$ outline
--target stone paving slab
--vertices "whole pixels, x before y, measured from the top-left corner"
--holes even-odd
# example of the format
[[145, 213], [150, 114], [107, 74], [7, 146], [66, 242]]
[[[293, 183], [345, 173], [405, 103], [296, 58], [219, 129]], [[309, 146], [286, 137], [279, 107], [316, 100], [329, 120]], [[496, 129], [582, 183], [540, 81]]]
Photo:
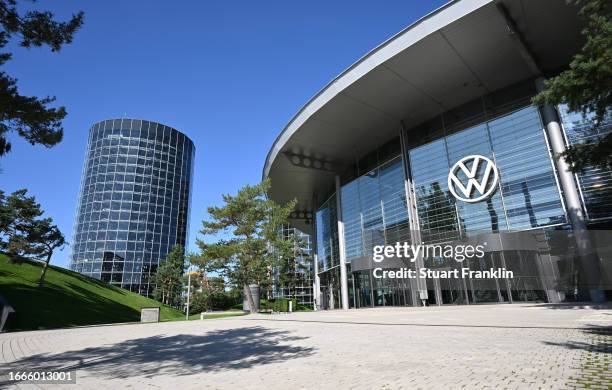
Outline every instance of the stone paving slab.
[[19, 385], [12, 388], [119, 389], [128, 388], [237, 389], [519, 389], [608, 388], [612, 387], [610, 369], [612, 309], [599, 307], [520, 304], [449, 307], [372, 309], [276, 315], [253, 315], [213, 320], [124, 325], [0, 334], [0, 370], [77, 370], [77, 385]]

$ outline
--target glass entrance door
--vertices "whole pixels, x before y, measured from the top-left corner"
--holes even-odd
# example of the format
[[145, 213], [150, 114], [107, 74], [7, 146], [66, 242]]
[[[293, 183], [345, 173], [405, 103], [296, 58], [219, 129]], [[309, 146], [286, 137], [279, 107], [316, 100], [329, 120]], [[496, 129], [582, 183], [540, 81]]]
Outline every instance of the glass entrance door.
[[436, 286], [440, 304], [467, 304], [467, 293], [465, 284], [463, 279], [457, 278], [444, 278], [442, 279], [436, 279]]
[[[430, 290], [428, 295], [430, 295], [429, 300], [431, 302], [435, 301], [438, 305], [463, 304], [468, 304], [468, 300], [467, 287], [464, 280], [460, 278], [435, 278], [430, 281], [434, 291]], [[450, 268], [438, 268], [435, 270], [446, 271], [450, 271]], [[429, 280], [427, 285], [430, 286]], [[433, 297], [431, 296], [433, 291]]]
[[[487, 303], [502, 302], [503, 300], [500, 288], [500, 284], [498, 280], [488, 278], [484, 279], [468, 278], [468, 289], [470, 292], [470, 303]], [[492, 253], [487, 253], [484, 257], [472, 259], [469, 262], [469, 269], [475, 271], [487, 271], [498, 266]]]

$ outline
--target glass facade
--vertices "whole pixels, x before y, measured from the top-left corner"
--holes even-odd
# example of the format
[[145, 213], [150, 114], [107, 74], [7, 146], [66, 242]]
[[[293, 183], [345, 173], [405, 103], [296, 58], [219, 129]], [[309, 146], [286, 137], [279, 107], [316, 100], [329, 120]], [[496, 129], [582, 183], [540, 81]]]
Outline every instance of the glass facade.
[[[588, 218], [593, 222], [612, 219], [612, 170], [592, 167], [588, 167], [583, 171], [578, 174], [579, 183]], [[585, 116], [580, 113], [570, 112], [565, 105], [558, 108], [562, 119], [565, 132], [569, 143], [575, 145], [595, 140], [608, 134], [612, 131], [612, 112], [607, 116], [603, 123], [597, 124], [592, 123], [594, 115], [590, 114]]]
[[272, 298], [295, 298], [299, 304], [306, 305], [313, 305], [313, 281], [312, 276], [313, 272], [311, 236], [293, 227], [285, 225], [280, 233], [285, 238], [292, 236], [296, 236], [299, 241], [301, 241], [302, 248], [295, 250], [295, 255], [294, 270], [288, 271], [293, 273], [293, 281], [292, 285], [283, 285], [280, 281], [278, 269], [274, 269], [273, 272]]
[[[553, 166], [538, 110], [530, 106], [500, 117], [455, 133], [409, 151], [411, 172], [416, 194], [416, 200], [422, 237], [425, 242], [447, 241], [465, 234], [507, 230], [522, 230], [566, 223], [565, 213]], [[490, 158], [496, 165], [500, 174], [499, 187], [487, 201], [475, 203], [457, 202], [448, 190], [447, 179], [450, 167], [463, 157], [475, 154]]]
[[338, 266], [339, 262], [338, 233], [336, 206], [336, 197], [334, 195], [326, 201], [316, 213], [317, 239], [317, 256], [319, 264], [319, 271], [325, 271]]
[[[483, 115], [480, 121], [472, 119], [471, 124], [462, 128], [447, 129], [443, 127], [430, 129], [433, 141], [408, 148], [403, 157], [398, 147], [396, 154], [374, 164], [368, 160], [367, 171], [342, 185], [340, 196], [344, 222], [346, 255], [349, 274], [349, 302], [351, 307], [394, 306], [418, 304], [415, 280], [381, 279], [374, 278], [371, 269], [355, 268], [371, 257], [373, 245], [411, 242], [409, 202], [406, 197], [405, 176], [411, 180], [414, 190], [415, 218], [422, 242], [427, 244], [449, 242], [474, 235], [567, 226], [566, 214], [539, 111], [534, 106], [523, 106], [492, 118]], [[543, 286], [538, 277], [538, 255], [536, 251], [505, 250], [487, 253], [482, 259], [468, 261], [465, 265], [474, 271], [502, 267], [514, 270], [517, 276], [514, 280], [500, 279], [477, 280], [467, 279], [427, 279], [428, 303], [433, 304], [454, 304], [546, 300]], [[323, 308], [339, 308], [339, 280], [336, 199], [334, 194], [316, 212], [316, 244], [321, 282], [321, 304]], [[456, 162], [469, 155], [482, 155], [493, 161], [498, 168], [499, 180], [493, 194], [486, 200], [474, 203], [456, 201], [448, 189], [448, 172]], [[425, 267], [447, 270], [458, 266], [435, 258], [425, 258]], [[405, 175], [404, 165], [410, 168]]]
[[153, 290], [149, 280], [160, 262], [176, 243], [184, 247], [188, 236], [188, 219], [195, 148], [191, 140], [179, 131], [155, 122], [130, 119], [105, 120], [95, 124], [90, 128], [75, 222], [70, 269], [148, 296]]
[[401, 157], [397, 156], [390, 161], [374, 169], [353, 181], [341, 187], [342, 212], [345, 228], [346, 258], [350, 260], [372, 253], [372, 246], [406, 241], [410, 242], [410, 231], [404, 179], [404, 171]]

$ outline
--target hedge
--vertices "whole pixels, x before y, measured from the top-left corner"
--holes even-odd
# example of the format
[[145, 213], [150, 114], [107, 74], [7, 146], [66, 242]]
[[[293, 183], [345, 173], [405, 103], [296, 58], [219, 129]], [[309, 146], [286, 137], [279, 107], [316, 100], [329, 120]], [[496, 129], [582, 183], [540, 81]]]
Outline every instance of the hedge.
[[[277, 299], [273, 302], [272, 306], [272, 310], [275, 312], [288, 312], [289, 310], [289, 304], [290, 300], [288, 299]], [[292, 311], [296, 311], [298, 307], [296, 298], [291, 300], [292, 304]]]

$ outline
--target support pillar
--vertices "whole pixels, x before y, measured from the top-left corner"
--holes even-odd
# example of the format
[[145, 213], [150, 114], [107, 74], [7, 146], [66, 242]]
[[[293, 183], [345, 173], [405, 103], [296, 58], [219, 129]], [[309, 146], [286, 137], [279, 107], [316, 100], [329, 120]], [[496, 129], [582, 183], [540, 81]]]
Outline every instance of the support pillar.
[[[320, 309], [320, 279], [318, 273], [318, 257], [316, 253], [313, 256], [314, 267], [313, 284], [313, 309], [316, 311]], [[315, 238], [316, 241], [316, 235]]]
[[321, 309], [320, 277], [319, 276], [318, 252], [317, 231], [318, 228], [316, 219], [318, 200], [317, 195], [318, 194], [314, 193], [312, 199], [312, 219], [313, 233], [311, 237], [311, 244], [313, 263], [313, 276], [312, 280], [313, 286], [313, 309], [316, 311]]
[[[420, 227], [412, 179], [410, 176], [410, 170], [408, 150], [406, 142], [406, 130], [402, 122], [399, 133], [401, 150], [403, 162], [405, 190], [407, 205], [409, 212], [410, 237], [412, 245], [422, 243], [422, 237], [420, 231]], [[416, 287], [416, 294], [413, 292], [413, 306], [420, 306], [428, 300], [428, 296], [427, 283], [426, 279], [420, 277], [420, 269], [425, 268], [424, 259], [420, 251], [414, 262], [417, 275], [415, 280], [416, 284], [411, 284], [411, 289]]]
[[341, 193], [340, 178], [337, 174], [335, 178], [336, 196], [336, 201], [338, 225], [338, 231], [340, 271], [341, 302], [342, 310], [349, 310], [348, 287], [348, 281], [346, 263], [345, 238], [344, 231], [344, 225], [341, 204]]
[[[566, 159], [561, 155], [566, 149], [565, 140], [561, 127], [561, 123], [556, 107], [546, 103], [540, 110], [552, 152], [567, 211], [576, 241], [578, 256], [589, 290], [591, 300], [595, 302], [601, 302], [605, 300], [603, 292], [598, 287], [600, 277], [599, 268], [599, 259], [593, 251], [593, 247], [587, 230], [586, 221], [576, 180], [574, 175], [570, 170]], [[536, 81], [536, 88], [539, 93], [544, 89], [544, 78], [540, 77]]]

